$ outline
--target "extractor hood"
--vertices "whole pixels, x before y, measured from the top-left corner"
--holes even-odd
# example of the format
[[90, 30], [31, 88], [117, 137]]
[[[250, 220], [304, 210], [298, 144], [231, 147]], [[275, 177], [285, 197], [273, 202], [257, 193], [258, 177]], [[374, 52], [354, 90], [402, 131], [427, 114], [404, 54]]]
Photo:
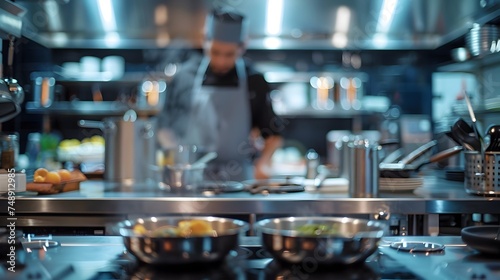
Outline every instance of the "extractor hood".
[[24, 36], [49, 48], [105, 48], [154, 49], [177, 46], [199, 48], [202, 41], [203, 27], [206, 14], [212, 7], [221, 6], [239, 11], [246, 15], [250, 22], [250, 38], [247, 46], [251, 49], [434, 49], [466, 33], [472, 24], [497, 14], [498, 0], [324, 0], [121, 0], [18, 0], [14, 2], [25, 8], [28, 14], [24, 17], [23, 32]]

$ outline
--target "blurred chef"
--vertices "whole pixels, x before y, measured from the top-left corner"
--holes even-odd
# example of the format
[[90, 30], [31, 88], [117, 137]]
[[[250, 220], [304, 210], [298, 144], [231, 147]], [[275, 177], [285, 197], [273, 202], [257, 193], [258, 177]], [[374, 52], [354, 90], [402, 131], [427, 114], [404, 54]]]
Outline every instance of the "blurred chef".
[[[282, 122], [273, 112], [269, 95], [270, 87], [261, 74], [257, 72], [243, 57], [248, 24], [244, 16], [233, 12], [221, 11], [214, 11], [208, 15], [205, 28], [204, 55], [191, 58], [182, 65], [169, 86], [166, 102], [160, 120], [159, 142], [165, 148], [175, 145], [195, 145], [207, 151], [217, 151], [218, 157], [208, 165], [206, 172], [207, 179], [239, 181], [250, 179], [264, 179], [269, 177], [269, 169], [273, 153], [282, 145], [282, 138], [279, 133], [282, 128]], [[260, 149], [255, 150], [255, 139], [261, 139]]]

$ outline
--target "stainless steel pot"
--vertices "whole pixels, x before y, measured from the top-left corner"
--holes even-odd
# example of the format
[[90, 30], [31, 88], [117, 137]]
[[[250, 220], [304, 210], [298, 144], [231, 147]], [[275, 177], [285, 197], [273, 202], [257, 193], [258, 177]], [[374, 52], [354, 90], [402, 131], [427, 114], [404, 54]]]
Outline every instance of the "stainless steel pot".
[[160, 182], [160, 189], [176, 192], [188, 191], [192, 191], [196, 189], [203, 181], [204, 177], [204, 171], [206, 167], [206, 164], [197, 164], [193, 165], [189, 164], [176, 164], [174, 165], [168, 165], [163, 167], [162, 176], [162, 182]]
[[[123, 238], [125, 246], [129, 252], [145, 263], [158, 265], [162, 264], [167, 265], [177, 265], [199, 263], [212, 263], [224, 260], [231, 250], [235, 249], [238, 245], [239, 235], [248, 230], [248, 224], [242, 221], [228, 218], [208, 217], [180, 217], [150, 217], [140, 218], [133, 220], [127, 220], [119, 223], [114, 228]], [[210, 224], [213, 231], [212, 235], [208, 236], [180, 237], [150, 237], [146, 235], [138, 235], [133, 229], [135, 225], [141, 224], [146, 231], [153, 231], [161, 227], [168, 226], [177, 226], [180, 221], [193, 220], [193, 219], [206, 221]]]
[[154, 130], [155, 118], [142, 119], [138, 119], [134, 111], [129, 111], [122, 117], [112, 117], [103, 119], [103, 121], [92, 121], [82, 120], [78, 123], [82, 127], [102, 129], [105, 140], [105, 163], [104, 180], [112, 182], [118, 182], [127, 184], [138, 183], [147, 183], [153, 176], [151, 167], [155, 162], [155, 147]]
[[[267, 219], [256, 222], [255, 229], [261, 236], [263, 247], [273, 255], [278, 260], [288, 263], [298, 264], [305, 261], [316, 265], [351, 264], [364, 262], [367, 258], [377, 250], [377, 245], [384, 232], [384, 226], [381, 222], [358, 219], [326, 217], [287, 217], [283, 218]], [[337, 232], [329, 234], [309, 235], [297, 229], [305, 225], [327, 225], [335, 228]]]

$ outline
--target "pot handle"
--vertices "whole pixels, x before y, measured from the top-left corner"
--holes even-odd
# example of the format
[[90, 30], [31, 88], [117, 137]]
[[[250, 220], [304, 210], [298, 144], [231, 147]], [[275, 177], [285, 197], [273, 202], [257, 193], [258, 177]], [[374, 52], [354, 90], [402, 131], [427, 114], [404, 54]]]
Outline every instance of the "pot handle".
[[97, 128], [103, 130], [104, 130], [105, 127], [103, 122], [101, 121], [83, 120], [79, 120], [78, 125], [83, 128]]

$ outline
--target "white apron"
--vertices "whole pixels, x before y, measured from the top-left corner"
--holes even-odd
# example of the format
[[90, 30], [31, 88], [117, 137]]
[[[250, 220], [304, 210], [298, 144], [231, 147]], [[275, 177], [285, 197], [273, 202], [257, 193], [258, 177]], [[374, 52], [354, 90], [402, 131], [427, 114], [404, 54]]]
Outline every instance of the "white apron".
[[191, 116], [186, 139], [190, 144], [194, 144], [206, 151], [214, 151], [218, 152], [218, 157], [208, 165], [205, 176], [207, 180], [222, 181], [239, 181], [252, 179], [253, 172], [249, 154], [245, 154], [242, 148], [248, 143], [251, 126], [251, 116], [245, 67], [243, 60], [238, 58], [235, 65], [238, 78], [238, 87], [230, 87], [209, 86], [203, 85], [204, 75], [209, 65], [209, 58], [204, 58], [199, 67], [194, 82], [191, 109]]

